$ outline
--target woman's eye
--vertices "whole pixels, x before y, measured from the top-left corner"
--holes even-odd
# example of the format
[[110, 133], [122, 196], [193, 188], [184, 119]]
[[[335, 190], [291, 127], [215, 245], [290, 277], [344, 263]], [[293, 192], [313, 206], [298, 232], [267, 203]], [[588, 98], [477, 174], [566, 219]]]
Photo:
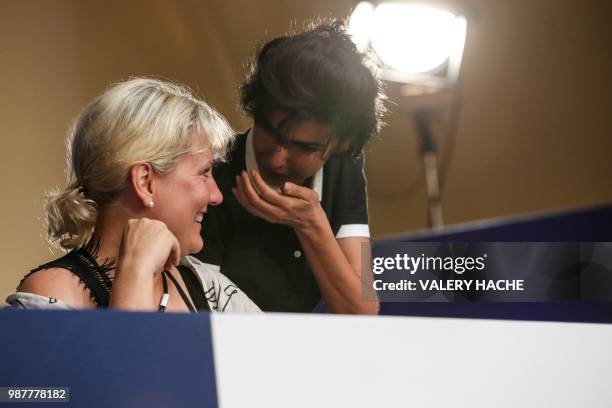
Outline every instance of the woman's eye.
[[211, 168], [208, 168], [206, 169], [199, 174], [206, 179], [208, 179], [211, 175]]
[[318, 146], [314, 146], [309, 144], [297, 142], [293, 141], [292, 144], [294, 146], [298, 149], [304, 152], [309, 153], [316, 152], [321, 150]]

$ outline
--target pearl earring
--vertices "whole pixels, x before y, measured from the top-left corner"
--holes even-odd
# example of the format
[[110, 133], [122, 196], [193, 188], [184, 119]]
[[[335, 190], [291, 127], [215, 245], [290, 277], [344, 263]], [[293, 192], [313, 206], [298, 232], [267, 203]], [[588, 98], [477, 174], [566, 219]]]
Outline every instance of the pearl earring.
[[153, 208], [154, 207], [154, 203], [152, 199], [147, 203], [147, 207], [149, 208]]

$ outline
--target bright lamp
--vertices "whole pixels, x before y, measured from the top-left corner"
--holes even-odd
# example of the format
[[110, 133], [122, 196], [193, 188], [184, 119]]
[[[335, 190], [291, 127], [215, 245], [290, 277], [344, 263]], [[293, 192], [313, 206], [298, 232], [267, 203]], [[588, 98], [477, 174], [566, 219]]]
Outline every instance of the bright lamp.
[[375, 5], [369, 2], [361, 2], [356, 7], [350, 19], [350, 31], [356, 44], [363, 50], [370, 45], [385, 65], [387, 74], [393, 79], [399, 76], [414, 77], [421, 75], [442, 75], [453, 81], [457, 78], [463, 52], [466, 32], [466, 19], [462, 16], [431, 7], [409, 3], [385, 2]]

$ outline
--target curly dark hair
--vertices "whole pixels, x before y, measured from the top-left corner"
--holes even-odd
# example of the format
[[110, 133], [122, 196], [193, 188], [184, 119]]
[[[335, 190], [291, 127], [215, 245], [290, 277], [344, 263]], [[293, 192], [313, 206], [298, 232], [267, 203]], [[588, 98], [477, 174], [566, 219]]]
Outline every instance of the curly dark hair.
[[274, 39], [261, 46], [256, 55], [247, 79], [240, 89], [242, 109], [258, 123], [271, 112], [278, 111], [288, 114], [280, 128], [285, 132], [300, 121], [313, 119], [328, 129], [333, 146], [349, 147], [343, 152], [357, 157], [369, 139], [378, 133], [381, 126], [381, 119], [385, 109], [383, 103], [384, 95], [377, 65], [369, 55], [358, 51], [349, 34], [343, 21], [334, 20], [312, 27], [307, 31]]

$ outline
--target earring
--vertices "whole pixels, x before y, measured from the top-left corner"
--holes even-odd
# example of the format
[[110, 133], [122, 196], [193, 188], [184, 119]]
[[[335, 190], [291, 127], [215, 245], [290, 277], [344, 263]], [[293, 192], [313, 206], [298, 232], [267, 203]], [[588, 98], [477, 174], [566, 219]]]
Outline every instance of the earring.
[[154, 207], [154, 203], [152, 199], [151, 200], [150, 199], [146, 205], [148, 208], [152, 208]]

